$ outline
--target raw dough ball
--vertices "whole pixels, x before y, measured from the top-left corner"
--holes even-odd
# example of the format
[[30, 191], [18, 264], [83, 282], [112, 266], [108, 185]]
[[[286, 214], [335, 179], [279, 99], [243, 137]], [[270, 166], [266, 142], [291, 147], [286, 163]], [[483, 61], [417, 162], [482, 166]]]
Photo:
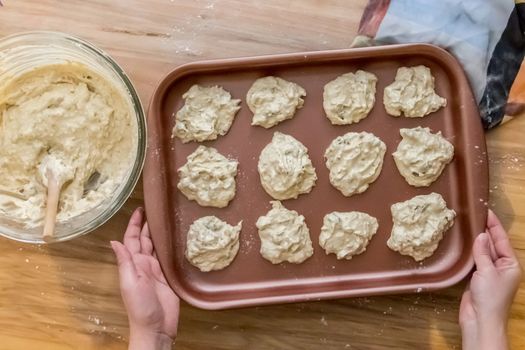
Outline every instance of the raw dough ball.
[[447, 101], [435, 93], [434, 88], [434, 79], [429, 68], [421, 65], [413, 67], [402, 67], [397, 70], [395, 81], [384, 89], [384, 98], [383, 100], [385, 108], [388, 114], [394, 116], [399, 116], [403, 113], [405, 117], [422, 117], [436, 111], [440, 108], [446, 106]]
[[325, 85], [323, 96], [323, 106], [328, 119], [335, 125], [342, 125], [356, 123], [365, 118], [374, 106], [376, 89], [377, 78], [374, 74], [359, 70], [354, 73], [343, 74]]
[[333, 212], [325, 215], [319, 238], [319, 244], [326, 252], [326, 254], [335, 253], [338, 259], [345, 259], [350, 260], [352, 256], [360, 254], [364, 252], [370, 241], [377, 231], [378, 227], [378, 223], [377, 219], [365, 213], [355, 211], [351, 212]]
[[263, 257], [274, 264], [277, 264], [286, 261], [292, 263], [301, 263], [313, 254], [313, 249], [308, 227], [305, 222], [304, 216], [300, 215], [295, 211], [286, 209], [279, 201], [271, 201], [272, 209], [264, 216], [259, 217], [256, 223], [261, 241], [261, 248], [260, 252]]
[[220, 270], [228, 266], [236, 256], [239, 249], [239, 236], [242, 226], [242, 221], [235, 226], [232, 226], [214, 216], [207, 216], [195, 220], [190, 227], [187, 236], [187, 245], [185, 253], [186, 258], [190, 263], [204, 272], [215, 270]]
[[238, 162], [227, 158], [218, 152], [215, 148], [207, 147], [201, 145], [191, 154], [187, 158], [187, 162], [182, 167], [178, 169], [179, 178], [178, 189], [190, 200], [195, 200], [200, 206], [208, 206], [221, 208], [226, 207], [231, 199], [235, 196], [236, 188], [235, 177], [237, 173]]
[[447, 164], [451, 161], [454, 155], [454, 148], [452, 144], [442, 137], [441, 132], [434, 134], [431, 133], [429, 128], [424, 128], [419, 127], [412, 129], [401, 129], [400, 133], [403, 139], [399, 144], [397, 150], [393, 154], [396, 165], [400, 173], [410, 185], [418, 187], [428, 186], [438, 178]]
[[302, 108], [304, 101], [302, 97], [306, 96], [306, 92], [304, 88], [295, 83], [287, 81], [277, 77], [269, 76], [256, 80], [247, 93], [246, 101], [250, 109], [254, 113], [252, 125], [259, 125], [265, 128], [269, 128], [285, 120], [290, 119], [294, 116], [296, 110]]
[[333, 186], [341, 191], [343, 195], [348, 197], [365, 191], [369, 186], [369, 184], [375, 181], [381, 172], [386, 146], [381, 140], [371, 133], [363, 132], [357, 133], [351, 132], [336, 138], [325, 151], [326, 165], [330, 172], [330, 181]]
[[308, 155], [306, 147], [300, 142], [291, 136], [279, 132], [275, 132], [271, 142], [263, 149], [260, 155], [258, 165], [258, 169], [262, 186], [269, 195], [275, 199], [284, 200], [292, 198], [296, 198], [301, 194], [310, 192], [317, 179], [316, 172]]
[[439, 243], [443, 237], [444, 232], [448, 230], [453, 224], [456, 215], [455, 211], [447, 208], [446, 203], [440, 194], [434, 193], [427, 195], [420, 195], [404, 202], [397, 203], [391, 206], [391, 211], [393, 219], [393, 226], [391, 236], [387, 242], [389, 248], [403, 255], [408, 255], [419, 261], [431, 256], [437, 248]]
[[218, 86], [205, 87], [198, 85], [193, 85], [183, 96], [185, 103], [183, 107], [177, 112], [175, 125], [173, 129], [172, 136], [177, 136], [182, 142], [214, 140], [220, 135], [225, 135], [229, 130], [231, 126], [235, 115], [240, 108], [240, 99], [232, 99], [230, 93]]

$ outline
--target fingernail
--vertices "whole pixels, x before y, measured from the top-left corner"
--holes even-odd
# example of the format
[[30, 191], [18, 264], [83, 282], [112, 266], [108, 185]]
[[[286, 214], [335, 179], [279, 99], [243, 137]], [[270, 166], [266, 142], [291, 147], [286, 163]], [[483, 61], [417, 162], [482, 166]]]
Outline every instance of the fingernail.
[[482, 233], [479, 235], [479, 239], [481, 243], [485, 248], [489, 248], [489, 237], [487, 233]]
[[143, 211], [142, 207], [137, 207], [132, 213], [132, 217], [135, 217], [140, 215], [141, 217], [143, 213]]

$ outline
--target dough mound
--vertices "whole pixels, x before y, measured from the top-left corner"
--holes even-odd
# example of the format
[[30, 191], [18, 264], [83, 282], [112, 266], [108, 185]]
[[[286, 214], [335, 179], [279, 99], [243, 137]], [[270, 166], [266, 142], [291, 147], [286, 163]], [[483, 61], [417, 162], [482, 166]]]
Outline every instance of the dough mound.
[[387, 242], [389, 248], [402, 254], [411, 256], [414, 260], [419, 261], [431, 256], [437, 248], [445, 232], [453, 225], [456, 214], [454, 210], [448, 209], [446, 203], [440, 194], [434, 193], [427, 195], [420, 195], [404, 202], [397, 203], [391, 206], [391, 211], [393, 219], [393, 225], [391, 236]]
[[186, 104], [176, 113], [176, 122], [172, 133], [172, 137], [177, 136], [184, 143], [192, 141], [196, 141], [200, 142], [208, 140], [215, 140], [220, 135], [225, 135], [229, 130], [231, 126], [235, 115], [240, 108], [240, 99], [231, 99], [231, 94], [218, 86], [205, 87], [198, 85], [194, 85], [182, 96]]
[[239, 248], [239, 236], [242, 226], [242, 221], [235, 226], [232, 226], [214, 216], [205, 216], [194, 221], [190, 227], [187, 236], [187, 245], [185, 253], [186, 258], [190, 263], [204, 272], [208, 272], [214, 270], [220, 270], [231, 264], [238, 252]]
[[259, 217], [256, 223], [261, 241], [261, 248], [260, 252], [263, 257], [274, 264], [277, 264], [285, 261], [298, 264], [303, 262], [313, 254], [313, 249], [308, 227], [306, 225], [304, 216], [300, 215], [295, 211], [286, 209], [279, 201], [271, 201], [272, 209], [264, 216]]
[[377, 78], [374, 74], [359, 70], [354, 73], [343, 74], [325, 85], [323, 96], [323, 105], [327, 118], [335, 125], [342, 125], [356, 123], [365, 118], [374, 106], [376, 89]]
[[326, 165], [330, 172], [329, 178], [332, 185], [339, 190], [347, 197], [364, 192], [368, 188], [370, 184], [376, 180], [380, 173], [382, 168], [384, 155], [386, 151], [386, 146], [381, 140], [371, 133], [363, 132], [358, 133], [350, 132], [333, 140], [325, 153]]
[[238, 162], [227, 158], [221, 154], [214, 148], [201, 145], [191, 154], [187, 158], [187, 162], [182, 167], [178, 169], [179, 178], [178, 189], [190, 200], [195, 200], [199, 205], [222, 208], [227, 206], [229, 202], [235, 196], [236, 190], [235, 178], [237, 171]]
[[378, 223], [377, 219], [365, 213], [355, 211], [351, 212], [333, 212], [325, 215], [319, 238], [319, 244], [326, 252], [326, 254], [335, 253], [338, 259], [345, 259], [350, 260], [352, 256], [360, 254], [364, 252], [370, 241], [377, 231], [378, 227]]
[[298, 109], [302, 108], [304, 101], [302, 97], [306, 96], [306, 92], [304, 88], [295, 83], [287, 81], [277, 77], [269, 76], [256, 80], [247, 93], [246, 101], [250, 110], [254, 113], [252, 125], [258, 125], [267, 128], [274, 126], [283, 121], [292, 118]]
[[436, 111], [440, 108], [446, 106], [447, 102], [446, 99], [441, 97], [434, 92], [434, 79], [429, 68], [425, 66], [420, 65], [413, 67], [402, 67], [397, 70], [395, 81], [384, 89], [384, 96], [383, 101], [387, 113], [392, 116], [399, 116], [403, 113], [405, 117], [415, 118], [416, 117], [423, 117], [431, 113]]
[[300, 142], [291, 136], [279, 132], [275, 132], [271, 142], [261, 152], [258, 163], [258, 169], [262, 186], [271, 197], [278, 200], [284, 200], [292, 198], [297, 198], [300, 194], [309, 193], [315, 184], [317, 177], [315, 170], [309, 157], [305, 146]]
[[[53, 166], [61, 172], [64, 185], [60, 192], [57, 223], [73, 222], [76, 217], [102, 206], [113, 198], [121, 185], [128, 178], [136, 156], [138, 127], [129, 94], [116, 83], [80, 62], [65, 62], [37, 67], [0, 80], [0, 215], [4, 224], [32, 229], [43, 225], [47, 196], [47, 170], [47, 166]], [[10, 55], [3, 56], [3, 51], [0, 55], [0, 67], [4, 67]]]
[[454, 155], [454, 148], [452, 144], [442, 137], [441, 132], [432, 135], [429, 128], [417, 127], [412, 129], [401, 129], [400, 133], [403, 139], [399, 144], [397, 150], [393, 154], [396, 165], [399, 171], [409, 184], [416, 187], [421, 187], [428, 186], [436, 180], [441, 174], [446, 165], [451, 162]]

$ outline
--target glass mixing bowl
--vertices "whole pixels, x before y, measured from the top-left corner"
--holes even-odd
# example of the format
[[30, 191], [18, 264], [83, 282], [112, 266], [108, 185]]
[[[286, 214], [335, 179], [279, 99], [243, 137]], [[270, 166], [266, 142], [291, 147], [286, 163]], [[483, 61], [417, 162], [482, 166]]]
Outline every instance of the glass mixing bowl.
[[21, 224], [0, 215], [0, 235], [15, 240], [30, 243], [49, 243], [69, 240], [92, 231], [104, 224], [121, 208], [132, 192], [140, 176], [145, 159], [146, 139], [146, 126], [143, 108], [137, 93], [128, 77], [115, 61], [107, 54], [90, 43], [78, 38], [66, 34], [54, 32], [28, 32], [5, 37], [0, 39], [0, 83], [27, 71], [43, 65], [77, 62], [84, 64], [114, 84], [128, 99], [133, 111], [137, 126], [137, 146], [133, 163], [129, 165], [128, 173], [123, 180], [114, 191], [112, 195], [90, 210], [63, 222], [57, 222], [54, 237], [46, 242], [42, 239], [42, 227], [26, 228]]

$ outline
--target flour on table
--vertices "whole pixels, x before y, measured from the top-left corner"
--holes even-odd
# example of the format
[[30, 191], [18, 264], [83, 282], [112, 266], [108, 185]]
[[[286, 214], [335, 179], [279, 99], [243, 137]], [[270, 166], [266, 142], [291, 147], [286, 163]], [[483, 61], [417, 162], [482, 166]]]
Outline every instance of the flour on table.
[[261, 241], [261, 248], [260, 252], [263, 257], [274, 264], [277, 264], [286, 261], [292, 263], [301, 263], [313, 255], [313, 249], [308, 227], [306, 225], [304, 216], [300, 215], [295, 211], [286, 209], [279, 201], [271, 201], [272, 208], [266, 215], [259, 217], [256, 223]]
[[429, 68], [422, 65], [411, 67], [402, 67], [397, 70], [395, 81], [384, 89], [384, 96], [383, 101], [387, 113], [392, 116], [399, 116], [403, 115], [410, 118], [423, 117], [431, 113], [436, 111], [440, 108], [446, 106], [447, 102], [445, 98], [441, 97], [434, 92], [434, 79]]
[[391, 210], [393, 221], [393, 226], [391, 235], [387, 242], [389, 248], [402, 254], [411, 256], [414, 260], [419, 261], [431, 256], [437, 248], [439, 243], [442, 239], [444, 234], [454, 223], [454, 219], [456, 215], [455, 211], [447, 208], [447, 204], [440, 194], [434, 193], [423, 195], [416, 196], [409, 200], [392, 205]]
[[304, 102], [303, 97], [307, 95], [305, 89], [295, 83], [287, 81], [281, 78], [272, 76], [256, 79], [247, 94], [246, 101], [248, 106], [254, 115], [252, 121], [252, 125], [258, 125], [267, 128], [274, 126], [285, 120], [293, 118], [297, 110], [303, 107]]
[[326, 254], [334, 253], [338, 259], [345, 259], [350, 260], [352, 256], [360, 254], [364, 252], [373, 236], [377, 233], [378, 223], [377, 219], [365, 213], [354, 211], [352, 212], [333, 212], [325, 215], [319, 238], [319, 244], [325, 250]]
[[190, 263], [204, 272], [208, 272], [214, 270], [220, 270], [230, 265], [238, 253], [239, 247], [239, 237], [242, 226], [242, 221], [235, 226], [232, 226], [225, 222], [214, 216], [205, 216], [194, 221], [191, 225], [187, 234], [187, 244], [185, 254], [186, 258]]
[[208, 140], [215, 140], [220, 135], [225, 135], [229, 130], [233, 122], [235, 116], [240, 107], [240, 99], [232, 99], [231, 94], [219, 86], [204, 87], [199, 85], [194, 85], [182, 96], [184, 100], [184, 105], [176, 114], [175, 119], [176, 119], [172, 134], [173, 137], [178, 137], [184, 143], [192, 141], [196, 141], [200, 142]]
[[237, 172], [238, 162], [227, 158], [221, 154], [214, 148], [201, 145], [191, 154], [187, 158], [187, 162], [182, 167], [178, 169], [179, 181], [177, 187], [189, 200], [195, 200], [199, 205], [222, 208], [227, 206], [230, 200], [234, 198], [236, 191], [236, 184], [235, 179]]
[[275, 199], [282, 200], [293, 198], [297, 198], [300, 194], [309, 193], [315, 184], [317, 177], [316, 173], [308, 154], [307, 148], [300, 142], [293, 137], [279, 132], [275, 132], [271, 142], [262, 151], [259, 158], [258, 167], [261, 183], [266, 192]]
[[429, 128], [418, 127], [411, 129], [401, 129], [400, 132], [402, 139], [393, 155], [397, 167], [399, 171], [409, 184], [416, 187], [421, 187], [428, 186], [436, 180], [441, 174], [447, 164], [450, 163], [454, 155], [454, 146], [444, 138], [439, 131], [435, 134], [431, 133]]
[[335, 125], [342, 125], [356, 123], [365, 118], [374, 106], [376, 89], [377, 78], [374, 74], [359, 70], [354, 73], [343, 74], [325, 85], [323, 96], [323, 105], [327, 118]]
[[386, 146], [381, 140], [371, 133], [363, 132], [358, 133], [350, 132], [333, 140], [325, 152], [326, 165], [330, 172], [329, 178], [332, 185], [339, 190], [344, 195], [348, 197], [363, 192], [368, 188], [370, 184], [376, 180], [380, 173], [382, 168], [384, 155], [386, 151]]

